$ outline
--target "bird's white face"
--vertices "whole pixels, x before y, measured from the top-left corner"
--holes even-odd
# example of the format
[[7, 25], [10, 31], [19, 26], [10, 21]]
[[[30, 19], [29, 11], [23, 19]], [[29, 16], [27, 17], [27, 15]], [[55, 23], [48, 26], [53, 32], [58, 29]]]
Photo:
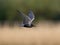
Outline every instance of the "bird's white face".
[[31, 22], [27, 23], [30, 25], [28, 26], [31, 26]]

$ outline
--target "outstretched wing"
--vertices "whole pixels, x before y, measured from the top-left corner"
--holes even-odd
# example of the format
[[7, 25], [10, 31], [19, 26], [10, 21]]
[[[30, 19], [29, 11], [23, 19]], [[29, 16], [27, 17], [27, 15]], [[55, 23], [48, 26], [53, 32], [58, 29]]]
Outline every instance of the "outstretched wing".
[[23, 18], [23, 24], [30, 24], [28, 23], [32, 21], [31, 20], [28, 16], [21, 12], [22, 11], [17, 10], [18, 14]]
[[18, 10], [17, 9], [18, 16], [19, 15], [23, 18], [27, 16], [22, 12]]
[[30, 17], [31, 21], [32, 22], [35, 18], [34, 14], [33, 14], [32, 10], [29, 10], [28, 16]]

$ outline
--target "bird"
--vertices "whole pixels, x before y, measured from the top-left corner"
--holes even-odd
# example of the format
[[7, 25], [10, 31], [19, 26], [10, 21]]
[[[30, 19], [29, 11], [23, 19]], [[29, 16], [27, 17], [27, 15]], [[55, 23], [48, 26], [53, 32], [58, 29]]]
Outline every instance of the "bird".
[[22, 25], [23, 23], [23, 27], [33, 27], [34, 26], [32, 22], [34, 21], [35, 17], [35, 16], [32, 10], [29, 10], [28, 15], [26, 15], [22, 12], [18, 10], [17, 9], [18, 15], [20, 15], [21, 16], [23, 20]]

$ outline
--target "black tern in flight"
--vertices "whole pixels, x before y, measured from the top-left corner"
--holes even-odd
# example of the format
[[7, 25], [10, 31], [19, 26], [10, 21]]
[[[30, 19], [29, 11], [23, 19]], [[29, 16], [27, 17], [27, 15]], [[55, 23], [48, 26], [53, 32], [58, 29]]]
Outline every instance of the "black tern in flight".
[[18, 14], [23, 18], [23, 27], [33, 27], [34, 25], [32, 23], [35, 18], [35, 16], [32, 11], [33, 10], [29, 10], [28, 15], [29, 16], [26, 15], [22, 12], [18, 10], [17, 9]]

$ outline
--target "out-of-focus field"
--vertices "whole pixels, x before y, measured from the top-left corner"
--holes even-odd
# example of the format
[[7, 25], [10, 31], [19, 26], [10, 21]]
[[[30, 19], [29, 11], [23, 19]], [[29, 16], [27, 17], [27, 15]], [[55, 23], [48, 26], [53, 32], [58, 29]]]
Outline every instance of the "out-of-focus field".
[[56, 23], [50, 22], [41, 21], [43, 22], [41, 22], [35, 25], [37, 26], [35, 27], [30, 28], [20, 27], [16, 25], [14, 27], [10, 27], [7, 25], [6, 25], [2, 27], [0, 25], [0, 45], [60, 45], [60, 22]]

